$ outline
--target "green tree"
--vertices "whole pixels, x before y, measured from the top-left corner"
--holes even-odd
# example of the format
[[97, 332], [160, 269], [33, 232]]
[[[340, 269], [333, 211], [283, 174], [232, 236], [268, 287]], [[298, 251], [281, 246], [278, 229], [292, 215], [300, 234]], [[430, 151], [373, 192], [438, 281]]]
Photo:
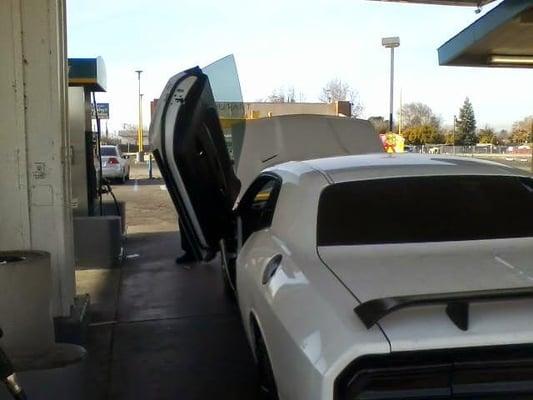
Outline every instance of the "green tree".
[[456, 139], [457, 139], [456, 135], [454, 135], [453, 130], [446, 130], [444, 134], [443, 135], [444, 140], [444, 144], [449, 145], [455, 145], [457, 141]]
[[490, 126], [485, 126], [485, 128], [479, 130], [478, 135], [478, 137], [479, 143], [486, 144], [492, 144], [496, 145], [498, 140], [498, 138], [493, 128], [489, 127]]
[[497, 135], [499, 144], [508, 144], [510, 135], [508, 131], [504, 129], [501, 129], [498, 133]]
[[385, 117], [379, 116], [373, 116], [368, 118], [368, 120], [373, 126], [377, 134], [383, 134], [389, 131], [389, 121], [384, 118]]
[[459, 114], [459, 118], [457, 122], [458, 140], [459, 144], [469, 145], [473, 145], [477, 143], [476, 128], [476, 121], [474, 112], [473, 107], [468, 97], [467, 96], [462, 106], [460, 109]]
[[402, 131], [402, 134], [406, 140], [406, 144], [420, 145], [425, 144], [437, 144], [444, 143], [445, 139], [443, 135], [439, 132], [435, 126], [429, 125], [420, 125], [409, 127]]
[[522, 144], [530, 142], [533, 142], [533, 115], [527, 117], [520, 121], [515, 122], [512, 127], [512, 131], [508, 141], [513, 144]]

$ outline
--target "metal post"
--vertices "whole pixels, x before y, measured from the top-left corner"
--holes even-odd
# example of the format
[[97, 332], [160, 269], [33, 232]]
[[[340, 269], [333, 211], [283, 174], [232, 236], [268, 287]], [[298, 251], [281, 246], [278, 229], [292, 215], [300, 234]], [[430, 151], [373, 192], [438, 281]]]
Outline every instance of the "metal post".
[[138, 126], [137, 135], [138, 153], [137, 157], [138, 161], [143, 161], [143, 140], [142, 117], [142, 106], [141, 83], [141, 76], [142, 70], [136, 70], [138, 77]]
[[139, 122], [140, 148], [139, 152], [144, 152], [144, 142], [143, 144], [144, 138], [143, 127], [142, 108], [142, 102], [143, 94], [139, 93]]
[[533, 175], [533, 120], [532, 118], [530, 130], [531, 135], [530, 144], [531, 155], [530, 166], [530, 170]]
[[390, 76], [390, 105], [389, 124], [389, 128], [392, 133], [393, 129], [393, 104], [394, 82], [394, 47], [391, 47], [391, 55]]
[[149, 179], [152, 179], [153, 177], [153, 168], [152, 159], [152, 155], [153, 154], [149, 153], [148, 167], [148, 171]]
[[456, 126], [456, 115], [454, 115], [453, 126], [452, 146], [453, 155], [457, 154], [456, 153], [455, 144]]
[[391, 48], [390, 75], [390, 102], [389, 123], [389, 128], [392, 133], [393, 129], [393, 106], [394, 84], [394, 48], [400, 46], [400, 41], [399, 37], [388, 37], [386, 38], [382, 38], [382, 45], [386, 48]]
[[403, 115], [403, 110], [402, 94], [402, 90], [400, 90], [400, 105], [399, 114], [400, 112], [399, 121], [399, 126], [398, 133], [401, 137], [402, 133]]

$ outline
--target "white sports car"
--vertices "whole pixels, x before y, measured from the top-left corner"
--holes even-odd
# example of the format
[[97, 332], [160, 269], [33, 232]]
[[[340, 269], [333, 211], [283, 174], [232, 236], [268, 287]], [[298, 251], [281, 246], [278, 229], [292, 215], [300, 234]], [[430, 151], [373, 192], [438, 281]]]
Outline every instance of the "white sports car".
[[[220, 250], [228, 286], [235, 288], [245, 330], [259, 367], [265, 398], [291, 400], [334, 399], [533, 399], [533, 180], [524, 173], [495, 163], [442, 156], [367, 154], [348, 156], [341, 154], [377, 152], [381, 149], [377, 135], [370, 136], [363, 121], [312, 116], [282, 117], [246, 123], [242, 151], [264, 133], [270, 133], [271, 148], [256, 148], [254, 165], [251, 154], [239, 154], [238, 176], [258, 175], [242, 191], [228, 154], [207, 76], [198, 67], [172, 77], [162, 94], [150, 131], [154, 154], [197, 257], [207, 260]], [[356, 140], [346, 146], [348, 130]], [[313, 145], [318, 137], [324, 146]]]

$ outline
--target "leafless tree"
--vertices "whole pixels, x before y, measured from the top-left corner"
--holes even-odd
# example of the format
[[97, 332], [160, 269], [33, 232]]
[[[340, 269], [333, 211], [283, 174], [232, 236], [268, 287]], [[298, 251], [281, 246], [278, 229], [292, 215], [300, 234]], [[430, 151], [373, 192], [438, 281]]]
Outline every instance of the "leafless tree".
[[413, 102], [404, 104], [401, 111], [402, 127], [409, 128], [417, 126], [422, 126], [424, 125], [431, 126], [437, 130], [440, 130], [441, 121], [439, 117], [435, 115], [431, 108], [427, 105], [423, 103], [417, 102]]
[[287, 88], [283, 88], [283, 87], [273, 90], [271, 94], [265, 98], [265, 102], [284, 103], [292, 103], [296, 102], [295, 88], [292, 85]]
[[322, 91], [319, 97], [320, 101], [328, 103], [339, 101], [349, 101], [352, 106], [352, 117], [356, 117], [362, 114], [363, 107], [359, 97], [359, 93], [347, 83], [337, 78], [329, 80], [322, 89]]

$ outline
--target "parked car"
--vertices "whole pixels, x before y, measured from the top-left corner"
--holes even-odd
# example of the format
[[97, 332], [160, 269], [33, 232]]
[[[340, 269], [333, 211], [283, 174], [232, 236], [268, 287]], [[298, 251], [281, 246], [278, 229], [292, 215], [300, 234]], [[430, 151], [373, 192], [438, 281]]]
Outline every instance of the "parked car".
[[123, 155], [119, 147], [115, 145], [101, 145], [102, 171], [102, 177], [110, 179], [117, 179], [124, 184], [130, 178], [130, 163], [129, 156]]
[[[306, 137], [321, 117], [298, 116], [303, 122], [309, 117], [308, 130], [283, 131], [283, 119], [273, 119], [270, 134], [285, 152], [280, 159], [262, 159], [264, 149], [256, 148], [259, 159], [269, 163], [243, 190], [231, 164], [207, 76], [195, 68], [172, 77], [159, 100], [150, 131], [154, 154], [196, 256], [206, 260], [219, 251], [228, 290], [235, 290], [244, 328], [258, 366], [263, 395], [269, 399], [297, 400], [533, 398], [533, 180], [525, 173], [496, 163], [437, 155], [401, 154], [361, 154], [309, 159], [305, 156]], [[301, 139], [296, 162], [279, 136]], [[339, 140], [336, 127], [324, 133], [323, 141]], [[404, 219], [406, 210], [417, 214], [417, 218]], [[248, 148], [249, 153], [241, 156], [251, 160], [254, 149]], [[333, 146], [330, 155], [344, 154]]]

